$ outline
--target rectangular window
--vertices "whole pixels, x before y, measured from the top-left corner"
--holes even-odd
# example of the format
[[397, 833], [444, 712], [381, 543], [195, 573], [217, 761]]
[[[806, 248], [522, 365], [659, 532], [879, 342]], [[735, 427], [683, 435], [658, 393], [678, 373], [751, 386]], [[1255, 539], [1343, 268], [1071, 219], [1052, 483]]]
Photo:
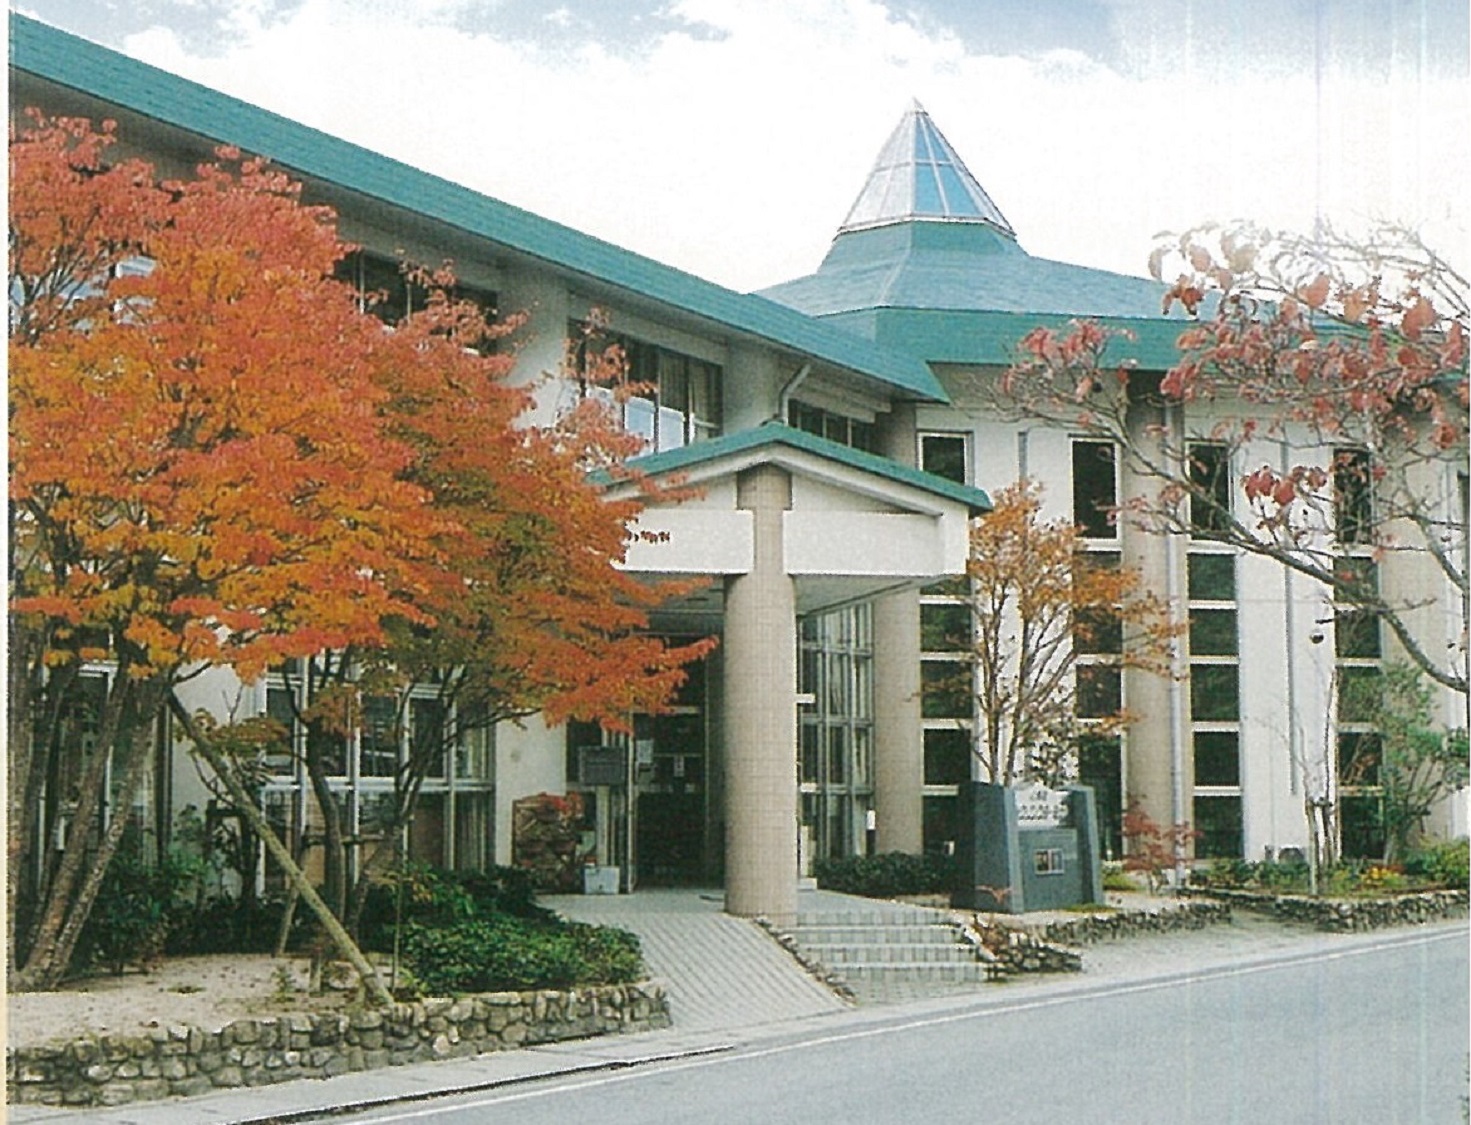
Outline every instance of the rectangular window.
[[1341, 854], [1346, 859], [1378, 859], [1384, 856], [1386, 840], [1382, 795], [1374, 794], [1343, 795], [1340, 800], [1341, 836]]
[[1226, 446], [1218, 443], [1191, 444], [1188, 454], [1188, 470], [1191, 493], [1189, 504], [1189, 524], [1193, 534], [1206, 538], [1216, 537], [1231, 525], [1231, 490], [1229, 452]]
[[1105, 857], [1111, 859], [1122, 855], [1122, 814], [1123, 810], [1122, 751], [1120, 738], [1085, 734], [1079, 744], [1079, 783], [1090, 786], [1095, 792], [1100, 841]]
[[1234, 574], [1235, 557], [1228, 554], [1190, 554], [1187, 564], [1187, 581], [1188, 595], [1191, 600], [1210, 601], [1234, 601], [1236, 597]]
[[1200, 834], [1195, 843], [1195, 853], [1198, 858], [1241, 858], [1243, 851], [1243, 827], [1241, 798], [1237, 796], [1197, 795], [1193, 799], [1194, 827]]
[[965, 435], [927, 433], [920, 435], [920, 466], [924, 471], [961, 484], [966, 484], [970, 481], [968, 447]]
[[1235, 609], [1210, 609], [1192, 608], [1189, 612], [1189, 648], [1192, 655], [1232, 656], [1238, 653], [1237, 626], [1237, 615]]
[[1380, 769], [1382, 750], [1381, 736], [1374, 732], [1342, 732], [1337, 737], [1337, 763], [1339, 784], [1345, 788], [1361, 788], [1379, 786], [1381, 778]]
[[960, 802], [957, 796], [926, 795], [922, 799], [922, 828], [923, 848], [927, 855], [952, 854], [960, 832]]
[[1215, 786], [1234, 787], [1240, 785], [1239, 734], [1234, 731], [1196, 731], [1193, 735], [1193, 746], [1195, 782], [1196, 786]]
[[1064, 859], [1062, 850], [1058, 848], [1034, 849], [1034, 870], [1037, 875], [1059, 875], [1065, 873]]
[[1084, 663], [1076, 666], [1076, 692], [1075, 709], [1079, 718], [1106, 718], [1116, 715], [1122, 708], [1122, 678], [1120, 668], [1114, 665], [1097, 663]]
[[1334, 624], [1335, 653], [1340, 658], [1377, 659], [1381, 654], [1380, 626], [1378, 616], [1369, 612], [1339, 609], [1335, 615]]
[[1115, 447], [1109, 442], [1076, 440], [1072, 445], [1073, 520], [1086, 538], [1117, 539], [1117, 526], [1112, 515], [1118, 504], [1117, 459]]
[[928, 660], [921, 663], [921, 713], [924, 718], [971, 718], [970, 666], [965, 662]]
[[1190, 666], [1190, 695], [1192, 720], [1196, 722], [1230, 722], [1239, 719], [1239, 677], [1237, 664], [1231, 663], [1214, 664], [1193, 662]]
[[366, 777], [392, 777], [398, 765], [398, 712], [395, 698], [382, 696], [370, 696], [363, 700], [360, 739], [359, 773]]
[[586, 326], [576, 321], [569, 323], [569, 337], [577, 342], [575, 361], [581, 375], [590, 382], [584, 392], [613, 403], [611, 387], [590, 385], [594, 371], [602, 378], [615, 377], [634, 393], [614, 406], [625, 429], [643, 439], [650, 451], [669, 450], [718, 436], [721, 426], [721, 367], [669, 349], [606, 331], [589, 332]]
[[823, 437], [836, 443], [869, 452], [877, 452], [877, 431], [872, 423], [827, 411], [821, 408], [793, 400], [788, 407], [788, 424], [797, 429]]
[[1333, 481], [1335, 513], [1338, 542], [1345, 545], [1371, 543], [1373, 538], [1373, 510], [1372, 467], [1370, 455], [1366, 450], [1340, 448], [1334, 450]]
[[1072, 632], [1074, 648], [1081, 655], [1121, 654], [1123, 650], [1123, 629], [1121, 620], [1117, 612], [1099, 607], [1080, 611], [1075, 615]]
[[967, 605], [956, 603], [925, 603], [920, 606], [921, 622], [921, 646], [924, 651], [939, 652], [969, 651], [971, 644], [971, 614]]
[[964, 729], [952, 728], [927, 729], [923, 733], [924, 761], [924, 785], [954, 785], [969, 781], [971, 777], [971, 757], [970, 732]]
[[284, 686], [267, 686], [266, 716], [280, 726], [282, 742], [279, 751], [268, 753], [266, 757], [266, 768], [274, 775], [288, 775], [293, 772], [294, 764], [293, 748], [296, 725], [296, 714], [291, 689]]
[[445, 711], [443, 703], [439, 699], [417, 698], [410, 701], [410, 752], [416, 765], [422, 764], [425, 776], [431, 778], [441, 778], [445, 777], [446, 739]]
[[1338, 718], [1341, 723], [1373, 723], [1378, 717], [1382, 707], [1382, 686], [1379, 668], [1372, 666], [1350, 666], [1340, 666], [1337, 670], [1339, 679]]

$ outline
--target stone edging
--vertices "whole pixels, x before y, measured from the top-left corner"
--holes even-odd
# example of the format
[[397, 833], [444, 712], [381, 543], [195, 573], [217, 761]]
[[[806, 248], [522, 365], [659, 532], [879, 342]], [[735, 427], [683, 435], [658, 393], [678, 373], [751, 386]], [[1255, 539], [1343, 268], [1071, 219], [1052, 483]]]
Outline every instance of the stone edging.
[[1334, 932], [1366, 931], [1401, 925], [1422, 924], [1465, 916], [1468, 911], [1468, 891], [1464, 889], [1417, 892], [1374, 898], [1319, 898], [1303, 895], [1278, 895], [1224, 888], [1190, 888], [1187, 893], [1216, 899], [1248, 909], [1266, 913], [1279, 920], [1313, 925], [1320, 930]]
[[453, 999], [439, 998], [343, 1014], [304, 1014], [237, 1020], [214, 1032], [183, 1025], [150, 1028], [138, 1035], [94, 1035], [7, 1050], [7, 1102], [64, 1106], [119, 1105], [174, 1096], [198, 1095], [222, 1087], [256, 1086], [303, 1078], [323, 1078], [366, 1069], [453, 1058], [616, 1032], [651, 1030], [670, 1026], [669, 1003], [662, 983], [649, 982], [575, 989], [480, 994]]
[[1080, 914], [1072, 918], [1048, 922], [1033, 930], [1042, 938], [1051, 941], [1080, 945], [1149, 933], [1159, 933], [1201, 929], [1213, 924], [1230, 923], [1230, 905], [1225, 903], [1190, 901], [1155, 910], [1122, 910]]
[[1125, 910], [1094, 913], [1042, 923], [1028, 923], [1013, 916], [989, 914], [957, 915], [967, 940], [974, 946], [978, 959], [987, 965], [994, 980], [1018, 973], [1049, 972], [1077, 972], [1083, 969], [1082, 955], [1070, 947], [1139, 934], [1199, 929], [1230, 920], [1230, 906], [1223, 903], [1193, 902], [1158, 910]]
[[804, 970], [846, 1002], [857, 1004], [857, 996], [846, 978], [840, 973], [830, 969], [820, 962], [804, 953], [795, 935], [778, 927], [769, 919], [764, 916], [757, 916], [752, 920], [770, 935]]

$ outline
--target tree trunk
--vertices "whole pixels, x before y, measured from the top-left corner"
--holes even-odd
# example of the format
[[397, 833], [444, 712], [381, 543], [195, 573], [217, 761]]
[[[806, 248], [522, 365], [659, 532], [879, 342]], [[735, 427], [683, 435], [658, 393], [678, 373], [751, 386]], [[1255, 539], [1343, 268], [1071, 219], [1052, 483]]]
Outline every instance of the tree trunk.
[[[103, 723], [103, 733], [80, 783], [77, 802], [66, 838], [66, 851], [51, 882], [33, 928], [25, 960], [14, 976], [17, 991], [39, 991], [54, 988], [65, 972], [74, 947], [126, 823], [126, 814], [146, 766], [155, 719], [163, 700], [164, 686], [155, 681], [132, 682], [125, 667], [118, 670]], [[123, 782], [118, 799], [123, 814], [114, 817], [94, 853], [87, 846], [104, 797], [109, 758], [117, 748], [125, 748]]]
[[19, 890], [26, 876], [35, 821], [32, 804], [39, 801], [39, 793], [33, 793], [32, 777], [35, 760], [33, 670], [41, 641], [35, 630], [26, 626], [19, 615], [11, 614], [7, 623], [7, 797], [7, 896], [6, 925], [7, 947], [6, 976], [14, 988], [17, 914]]
[[295, 862], [289, 850], [276, 834], [264, 815], [232, 773], [228, 765], [200, 731], [176, 697], [171, 697], [170, 705], [198, 753], [212, 769], [233, 802], [281, 866], [292, 887], [313, 912], [339, 951], [357, 972], [375, 1003], [385, 1007], [393, 1004], [392, 996], [362, 952]]

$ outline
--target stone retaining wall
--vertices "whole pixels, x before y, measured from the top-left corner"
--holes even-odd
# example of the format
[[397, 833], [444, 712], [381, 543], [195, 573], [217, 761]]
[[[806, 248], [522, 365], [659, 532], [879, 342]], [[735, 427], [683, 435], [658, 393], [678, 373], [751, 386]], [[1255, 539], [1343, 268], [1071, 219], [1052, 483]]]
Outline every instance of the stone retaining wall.
[[358, 1070], [452, 1058], [608, 1033], [649, 1030], [670, 1026], [668, 999], [660, 983], [644, 983], [560, 991], [482, 994], [455, 999], [431, 999], [382, 1010], [365, 1009], [347, 1014], [316, 1014], [238, 1020], [213, 1033], [191, 1026], [154, 1027], [139, 1035], [82, 1036], [70, 1041], [22, 1047], [7, 1052], [7, 1101], [71, 1106], [116, 1105], [180, 1095], [194, 1095], [222, 1087], [256, 1086], [303, 1078], [324, 1078]]
[[1039, 937], [1049, 941], [1078, 945], [1145, 934], [1201, 929], [1207, 926], [1230, 922], [1231, 909], [1228, 903], [1201, 901], [1179, 902], [1157, 910], [1122, 910], [1079, 915], [1068, 919], [1050, 921], [1032, 928]]
[[1279, 920], [1313, 925], [1319, 930], [1339, 932], [1364, 931], [1409, 924], [1421, 924], [1465, 916], [1468, 912], [1468, 892], [1464, 890], [1446, 890], [1412, 893], [1375, 898], [1319, 898], [1303, 895], [1284, 895], [1229, 889], [1199, 889], [1188, 893], [1208, 896], [1249, 909], [1269, 914]]

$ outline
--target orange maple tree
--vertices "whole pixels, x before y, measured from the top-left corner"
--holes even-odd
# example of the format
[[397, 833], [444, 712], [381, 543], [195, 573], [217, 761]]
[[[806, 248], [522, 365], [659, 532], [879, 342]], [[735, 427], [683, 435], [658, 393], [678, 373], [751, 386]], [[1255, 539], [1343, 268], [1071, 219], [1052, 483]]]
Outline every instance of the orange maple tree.
[[[624, 716], [633, 706], [657, 707], [695, 650], [668, 652], [657, 639], [636, 635], [655, 596], [618, 574], [631, 507], [603, 504], [584, 476], [590, 457], [616, 462], [620, 447], [581, 413], [549, 431], [516, 425], [530, 398], [507, 383], [508, 361], [479, 346], [493, 330], [469, 306], [446, 299], [389, 333], [332, 274], [346, 251], [329, 210], [301, 205], [298, 186], [264, 164], [225, 150], [191, 180], [160, 184], [145, 162], [111, 159], [112, 128], [40, 119], [10, 139], [10, 850], [13, 983], [46, 988], [60, 977], [124, 828], [152, 750], [157, 717], [170, 704], [193, 737], [205, 737], [178, 705], [175, 687], [208, 666], [229, 666], [247, 682], [271, 667], [396, 665], [399, 677], [457, 668], [465, 713]], [[67, 740], [78, 724], [74, 687], [101, 671], [108, 689], [85, 749]]]

